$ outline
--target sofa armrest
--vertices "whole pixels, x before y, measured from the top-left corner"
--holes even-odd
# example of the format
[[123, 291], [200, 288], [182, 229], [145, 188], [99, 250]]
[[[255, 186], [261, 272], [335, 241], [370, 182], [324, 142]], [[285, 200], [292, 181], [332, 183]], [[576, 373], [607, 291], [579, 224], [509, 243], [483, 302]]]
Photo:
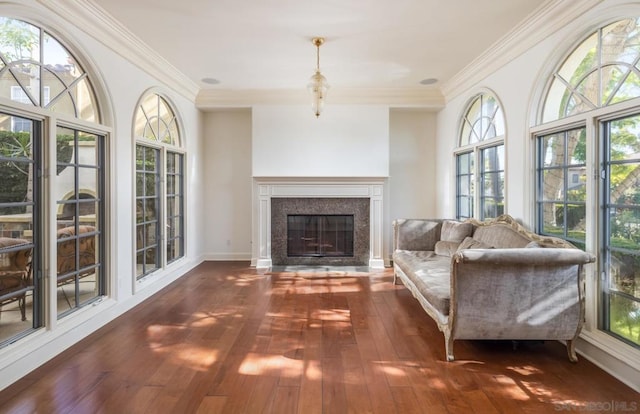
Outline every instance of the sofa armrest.
[[583, 265], [595, 261], [595, 257], [578, 249], [564, 248], [515, 248], [504, 249], [464, 250], [456, 253], [452, 258], [450, 317], [452, 336], [458, 339], [551, 339], [572, 340], [577, 337], [584, 319], [584, 286]]
[[594, 256], [579, 249], [569, 248], [505, 248], [503, 249], [469, 249], [456, 252], [452, 257], [455, 262], [462, 263], [510, 264], [537, 265], [561, 265], [578, 264], [582, 265], [596, 261]]

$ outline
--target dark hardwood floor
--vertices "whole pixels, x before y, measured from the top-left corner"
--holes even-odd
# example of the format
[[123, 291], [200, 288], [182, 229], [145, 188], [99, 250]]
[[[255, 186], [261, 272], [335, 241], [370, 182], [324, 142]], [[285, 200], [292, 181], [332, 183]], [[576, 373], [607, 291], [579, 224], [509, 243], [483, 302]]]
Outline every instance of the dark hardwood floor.
[[633, 408], [640, 413], [640, 395], [581, 357], [576, 365], [568, 361], [564, 345], [554, 341], [521, 344], [514, 350], [510, 342], [455, 341], [456, 362], [445, 362], [443, 336], [403, 285], [393, 286], [391, 269], [372, 272], [261, 273], [240, 262], [207, 262], [131, 311], [117, 319], [0, 393], [0, 413], [345, 413], [349, 412], [396, 413], [492, 413], [621, 412], [620, 408]]

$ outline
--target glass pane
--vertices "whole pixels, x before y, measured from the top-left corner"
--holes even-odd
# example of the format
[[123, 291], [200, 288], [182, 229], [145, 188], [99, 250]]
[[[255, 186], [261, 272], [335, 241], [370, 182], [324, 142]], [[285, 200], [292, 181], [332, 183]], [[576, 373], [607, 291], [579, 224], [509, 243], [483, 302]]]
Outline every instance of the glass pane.
[[637, 251], [640, 250], [640, 205], [636, 204], [635, 206], [611, 208], [609, 216], [610, 242], [611, 247]]
[[158, 150], [151, 148], [145, 147], [145, 170], [150, 171], [157, 171], [157, 160], [159, 156], [159, 150]]
[[174, 120], [170, 123], [168, 128], [170, 136], [172, 137], [171, 144], [175, 146], [180, 146], [179, 133], [178, 124], [174, 117]]
[[153, 221], [153, 220], [157, 221], [157, 210], [156, 206], [157, 202], [157, 199], [149, 199], [145, 200], [145, 211], [144, 220], [147, 221]]
[[2, 179], [0, 185], [0, 203], [18, 203], [29, 202], [33, 200], [32, 187], [33, 174], [31, 164], [25, 163], [5, 161], [0, 161], [0, 172]]
[[636, 344], [640, 344], [640, 303], [636, 300], [619, 295], [613, 294], [610, 297], [609, 322], [611, 331], [623, 337]]
[[567, 172], [567, 201], [579, 201], [586, 202], [586, 182], [587, 176], [585, 167], [570, 167]]
[[136, 255], [136, 277], [139, 278], [144, 275], [144, 269], [145, 271], [144, 264], [144, 252], [138, 252]]
[[503, 193], [504, 185], [504, 173], [500, 172], [501, 173], [489, 173], [484, 175], [483, 184], [483, 193], [480, 197], [502, 197]]
[[467, 218], [472, 217], [473, 207], [473, 199], [469, 197], [460, 197], [458, 200], [459, 216], [462, 218]]
[[58, 126], [56, 136], [56, 142], [57, 160], [58, 164], [73, 164], [77, 163], [77, 160], [74, 148], [75, 147], [76, 133], [74, 130]]
[[460, 175], [465, 174], [469, 174], [472, 170], [471, 165], [472, 167], [472, 153], [464, 153], [466, 154], [461, 154], [457, 156], [458, 161], [457, 166], [458, 164], [458, 174]]
[[611, 189], [609, 195], [611, 203], [615, 204], [638, 205], [640, 202], [640, 163], [632, 163], [628, 164], [613, 165], [610, 167]]
[[174, 153], [168, 152], [167, 151], [166, 158], [167, 156], [166, 169], [168, 174], [176, 173], [176, 163], [178, 155]]
[[542, 195], [542, 199], [546, 201], [552, 201], [556, 200], [560, 201], [564, 199], [564, 171], [561, 169], [549, 169], [543, 171]]
[[5, 61], [27, 60], [36, 61], [40, 61], [40, 32], [38, 28], [22, 21], [4, 17], [0, 17], [0, 40], [0, 51]]
[[550, 203], [542, 203], [542, 233], [564, 237], [564, 223], [562, 219], [564, 215], [564, 209], [562, 204]]
[[98, 138], [96, 135], [82, 132], [78, 134], [78, 163], [82, 165], [93, 166], [98, 166], [98, 147], [97, 142]]
[[167, 206], [167, 217], [170, 218], [176, 215], [179, 211], [178, 209], [179, 207], [177, 204], [177, 197], [173, 196], [169, 196], [168, 195], [166, 204]]
[[136, 174], [136, 192], [137, 196], [142, 196], [144, 195], [144, 191], [145, 175], [144, 173], [139, 172], [137, 173]]
[[461, 196], [467, 196], [471, 195], [472, 189], [471, 181], [471, 176], [461, 176], [458, 180], [458, 195]]
[[632, 72], [627, 75], [625, 82], [619, 87], [614, 96], [610, 97], [610, 102], [607, 104], [613, 104], [631, 99], [640, 96], [640, 77], [636, 72]]
[[565, 147], [563, 134], [553, 134], [541, 138], [542, 143], [541, 156], [542, 163], [544, 167], [557, 166], [565, 165]]
[[595, 108], [599, 106], [598, 96], [600, 91], [599, 86], [599, 71], [595, 71], [588, 74], [578, 82], [575, 86], [575, 90], [579, 93], [580, 101], [570, 110], [566, 112], [567, 116], [587, 111]]
[[176, 177], [169, 174], [166, 178], [166, 184], [167, 190], [166, 188], [167, 195], [171, 195], [175, 194], [175, 185]]
[[147, 196], [155, 196], [156, 194], [157, 187], [156, 185], [157, 181], [156, 180], [157, 176], [154, 174], [145, 174], [145, 193], [143, 193]]

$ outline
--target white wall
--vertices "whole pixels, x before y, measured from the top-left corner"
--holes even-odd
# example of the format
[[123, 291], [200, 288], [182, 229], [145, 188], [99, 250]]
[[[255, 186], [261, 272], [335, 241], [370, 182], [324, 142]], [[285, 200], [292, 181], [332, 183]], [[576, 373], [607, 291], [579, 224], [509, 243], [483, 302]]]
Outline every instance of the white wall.
[[204, 129], [205, 134], [202, 158], [206, 161], [204, 167], [204, 179], [205, 183], [204, 198], [206, 213], [201, 225], [202, 231], [206, 235], [203, 246], [206, 260], [251, 260], [252, 183], [251, 170], [251, 109], [238, 109], [205, 113]]
[[[211, 260], [249, 260], [251, 256], [251, 210], [252, 174], [251, 165], [252, 143], [252, 111], [248, 109], [210, 111], [205, 114], [203, 158], [206, 162], [204, 168], [206, 214], [202, 224], [206, 236], [203, 242], [204, 258]], [[435, 146], [436, 112], [413, 109], [394, 109], [388, 112], [388, 152], [385, 164], [389, 165], [389, 178], [385, 197], [384, 240], [385, 260], [390, 254], [392, 237], [391, 220], [402, 217], [435, 217], [437, 205], [435, 193], [436, 181], [427, 177], [436, 177], [436, 157]], [[377, 160], [385, 155], [368, 150], [366, 155]], [[286, 173], [291, 176], [303, 176], [301, 171], [291, 168]], [[302, 116], [308, 117], [310, 112], [306, 106]], [[271, 147], [280, 148], [275, 142]], [[311, 113], [311, 120], [316, 121]]]
[[392, 220], [399, 218], [424, 218], [437, 217], [436, 166], [436, 113], [432, 111], [415, 109], [391, 109], [390, 114], [389, 178], [385, 195], [384, 253], [386, 264], [390, 262], [392, 251]]
[[375, 105], [330, 105], [317, 119], [307, 105], [260, 105], [253, 108], [253, 177], [278, 177], [285, 176], [308, 177], [387, 177], [389, 172], [389, 110], [387, 106]]
[[436, 113], [431, 111], [411, 109], [392, 109], [390, 113], [390, 145], [389, 210], [391, 219], [400, 218], [419, 218], [436, 217], [437, 200], [436, 179], [429, 179], [436, 177]]

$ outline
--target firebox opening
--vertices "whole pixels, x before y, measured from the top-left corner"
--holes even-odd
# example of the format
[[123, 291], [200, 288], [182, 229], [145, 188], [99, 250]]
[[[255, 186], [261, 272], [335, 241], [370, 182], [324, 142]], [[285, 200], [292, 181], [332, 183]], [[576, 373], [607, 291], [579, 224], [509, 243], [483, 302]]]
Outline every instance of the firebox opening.
[[298, 215], [287, 215], [287, 256], [292, 257], [354, 257], [354, 215], [337, 215], [333, 214], [311, 215]]

